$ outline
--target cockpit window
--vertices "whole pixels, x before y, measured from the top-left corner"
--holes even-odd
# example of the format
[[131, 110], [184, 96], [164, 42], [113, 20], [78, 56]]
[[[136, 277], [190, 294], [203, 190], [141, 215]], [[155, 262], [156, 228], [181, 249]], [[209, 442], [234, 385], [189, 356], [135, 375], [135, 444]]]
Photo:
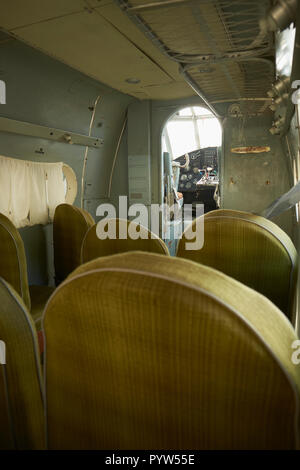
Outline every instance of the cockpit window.
[[178, 111], [170, 118], [165, 126], [162, 136], [162, 142], [163, 152], [168, 152], [172, 160], [182, 155], [202, 148], [213, 147], [220, 147], [222, 139], [222, 129], [218, 120], [208, 109], [201, 107], [196, 106], [184, 108]]

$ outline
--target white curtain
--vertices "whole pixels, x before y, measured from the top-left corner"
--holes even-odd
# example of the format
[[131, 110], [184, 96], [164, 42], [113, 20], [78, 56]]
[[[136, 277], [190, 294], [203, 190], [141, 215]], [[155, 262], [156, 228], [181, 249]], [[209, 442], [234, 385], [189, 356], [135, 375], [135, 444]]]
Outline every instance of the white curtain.
[[29, 217], [30, 225], [42, 224], [46, 224], [48, 221], [48, 207], [47, 202], [46, 181], [46, 177], [44, 164], [29, 165], [29, 175], [28, 184], [30, 187], [29, 192], [30, 190], [29, 211]]
[[30, 189], [28, 184], [29, 172], [29, 166], [23, 161], [12, 159], [10, 159], [10, 165], [6, 165], [7, 173], [7, 179], [10, 180], [10, 190], [9, 197], [10, 203], [8, 207], [9, 209], [9, 217], [17, 227], [27, 225], [28, 210], [30, 199]]
[[53, 164], [48, 165], [47, 172], [47, 191], [48, 201], [49, 215], [51, 220], [53, 220], [55, 210], [58, 205], [65, 201], [66, 188], [64, 180], [63, 169], [63, 164], [62, 162]]
[[2, 157], [0, 157], [0, 212], [9, 218], [10, 197], [11, 189], [11, 179], [10, 175], [12, 166], [11, 159], [5, 159]]
[[53, 220], [55, 209], [57, 205], [65, 202], [65, 190], [63, 176], [63, 163], [43, 163], [26, 161], [0, 156], [0, 212], [9, 217], [17, 228], [23, 227], [27, 225], [46, 224]]

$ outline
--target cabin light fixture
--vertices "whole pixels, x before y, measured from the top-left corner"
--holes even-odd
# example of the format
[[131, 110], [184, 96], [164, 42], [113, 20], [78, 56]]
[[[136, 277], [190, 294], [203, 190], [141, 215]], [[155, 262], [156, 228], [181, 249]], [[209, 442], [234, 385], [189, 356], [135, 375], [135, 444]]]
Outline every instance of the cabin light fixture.
[[268, 91], [267, 92], [267, 96], [270, 98], [274, 98], [276, 95], [275, 91], [272, 89]]
[[141, 80], [137, 78], [133, 77], [128, 77], [130, 78], [126, 78], [125, 81], [126, 82], [130, 84], [136, 84], [140, 83]]
[[268, 107], [273, 111], [274, 111], [278, 108], [277, 107], [283, 104], [287, 101], [289, 95], [287, 94], [289, 93], [284, 93], [283, 95], [279, 96], [278, 97], [273, 99], [272, 104]]
[[197, 70], [201, 73], [212, 73], [214, 70], [214, 68], [212, 67], [201, 67]]
[[290, 78], [288, 77], [281, 77], [277, 79], [275, 83], [273, 83], [271, 88], [267, 93], [267, 94], [270, 98], [274, 98], [281, 95], [285, 96], [289, 91], [290, 87]]
[[269, 131], [272, 135], [276, 135], [280, 134], [280, 129], [274, 126], [272, 126], [269, 130]]
[[286, 92], [289, 88], [290, 82], [290, 77], [281, 77], [274, 83], [273, 87], [277, 94], [281, 94]]
[[269, 130], [269, 131], [272, 135], [276, 135], [280, 134], [281, 130], [282, 130], [282, 126], [284, 123], [284, 118], [280, 116], [274, 121], [273, 120], [272, 126]]
[[284, 124], [284, 117], [280, 116], [273, 122], [273, 124], [274, 126], [279, 128], [281, 126]]

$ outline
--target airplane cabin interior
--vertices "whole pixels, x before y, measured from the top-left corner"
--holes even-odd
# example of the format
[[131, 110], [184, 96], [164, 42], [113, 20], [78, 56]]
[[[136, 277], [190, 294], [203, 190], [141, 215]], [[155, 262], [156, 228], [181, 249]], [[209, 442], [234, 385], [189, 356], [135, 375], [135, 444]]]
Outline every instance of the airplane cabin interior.
[[291, 0], [0, 0], [0, 450], [126, 450], [197, 451], [214, 450], [300, 450], [300, 324], [298, 267], [300, 242], [300, 2]]

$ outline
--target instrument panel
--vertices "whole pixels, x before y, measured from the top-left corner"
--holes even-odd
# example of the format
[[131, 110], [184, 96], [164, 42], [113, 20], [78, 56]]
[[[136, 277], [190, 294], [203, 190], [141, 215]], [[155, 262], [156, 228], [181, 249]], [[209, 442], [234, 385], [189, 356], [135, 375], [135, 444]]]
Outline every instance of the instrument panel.
[[[203, 185], [217, 184], [219, 181], [219, 147], [209, 147], [198, 150], [189, 153], [190, 162], [187, 168], [181, 168], [179, 180], [178, 191], [183, 192], [195, 192], [198, 188], [197, 183]], [[173, 161], [180, 163], [180, 165], [184, 165], [186, 160], [184, 154]]]

